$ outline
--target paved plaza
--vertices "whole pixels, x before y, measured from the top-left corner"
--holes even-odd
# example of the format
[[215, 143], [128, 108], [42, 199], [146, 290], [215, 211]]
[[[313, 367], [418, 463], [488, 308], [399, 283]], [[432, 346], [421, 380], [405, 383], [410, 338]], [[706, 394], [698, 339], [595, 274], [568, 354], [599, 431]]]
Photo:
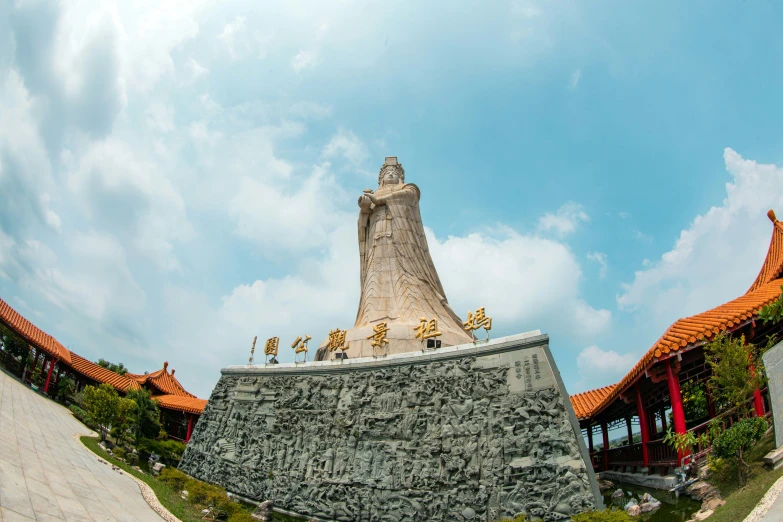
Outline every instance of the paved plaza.
[[95, 455], [85, 448], [72, 435], [76, 433], [87, 434], [90, 430], [73, 418], [65, 408], [35, 393], [0, 370], [0, 522], [65, 520], [70, 521], [94, 521], [161, 522], [162, 518], [144, 501], [138, 486], [133, 480], [112, 470], [110, 466], [100, 463]]

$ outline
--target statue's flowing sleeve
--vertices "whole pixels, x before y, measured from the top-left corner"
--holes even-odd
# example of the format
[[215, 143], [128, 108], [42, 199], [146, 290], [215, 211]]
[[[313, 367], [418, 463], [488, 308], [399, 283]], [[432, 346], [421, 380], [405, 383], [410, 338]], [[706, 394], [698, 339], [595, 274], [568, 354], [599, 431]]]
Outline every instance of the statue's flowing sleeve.
[[358, 241], [359, 245], [361, 286], [364, 287], [364, 283], [367, 273], [367, 248], [368, 240], [367, 236], [371, 212], [368, 208], [368, 212], [360, 212], [358, 222]]

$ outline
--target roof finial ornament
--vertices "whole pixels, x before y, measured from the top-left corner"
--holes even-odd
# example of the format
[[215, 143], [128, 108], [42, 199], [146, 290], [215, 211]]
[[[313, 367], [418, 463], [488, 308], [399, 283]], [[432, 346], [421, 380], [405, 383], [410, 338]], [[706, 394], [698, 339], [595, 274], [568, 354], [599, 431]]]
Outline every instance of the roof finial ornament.
[[772, 222], [775, 223], [777, 222], [776, 216], [774, 210], [770, 209], [767, 214], [767, 215]]
[[175, 373], [175, 369], [172, 369], [171, 371], [171, 375], [174, 376]]
[[166, 361], [164, 361], [163, 369], [166, 370], [168, 366], [168, 362]]

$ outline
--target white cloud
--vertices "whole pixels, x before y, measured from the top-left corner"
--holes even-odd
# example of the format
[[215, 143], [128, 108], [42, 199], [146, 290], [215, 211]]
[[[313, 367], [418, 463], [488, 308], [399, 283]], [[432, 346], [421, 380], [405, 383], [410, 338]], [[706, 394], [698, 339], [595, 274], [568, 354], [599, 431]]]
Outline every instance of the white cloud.
[[296, 103], [289, 108], [290, 114], [302, 118], [310, 118], [321, 119], [332, 115], [332, 109], [331, 107], [311, 102], [302, 101]]
[[624, 310], [637, 310], [652, 318], [656, 328], [664, 328], [677, 318], [705, 311], [740, 295], [748, 289], [758, 273], [769, 245], [771, 225], [765, 214], [769, 208], [783, 208], [783, 168], [745, 159], [728, 147], [724, 153], [725, 166], [732, 180], [726, 184], [726, 196], [720, 205], [712, 207], [704, 214], [696, 216], [688, 228], [682, 230], [673, 248], [635, 274], [633, 282], [622, 285], [622, 292], [617, 298], [618, 305]]
[[583, 349], [579, 354], [577, 358], [577, 365], [584, 376], [600, 376], [601, 379], [611, 381], [613, 377], [619, 379], [627, 373], [637, 361], [637, 357], [633, 354], [621, 354], [612, 350], [602, 350], [598, 346], [592, 345]]
[[323, 156], [330, 159], [340, 156], [346, 159], [354, 166], [359, 166], [368, 159], [368, 152], [366, 147], [362, 141], [350, 130], [339, 129], [337, 133], [333, 135], [330, 141], [324, 148], [322, 152]]
[[187, 241], [195, 235], [186, 215], [184, 201], [176, 188], [156, 164], [143, 157], [124, 142], [110, 139], [102, 142], [94, 142], [82, 157], [78, 167], [70, 176], [69, 185], [72, 191], [81, 198], [83, 211], [91, 218], [108, 225], [131, 240], [138, 251], [148, 256], [166, 269], [174, 269], [180, 266], [173, 251], [172, 241]]
[[581, 76], [581, 69], [575, 69], [577, 70], [573, 71], [570, 77], [569, 82], [569, 89], [573, 90], [577, 88], [580, 82]]
[[299, 252], [323, 246], [330, 238], [329, 231], [351, 219], [338, 210], [336, 203], [341, 191], [328, 171], [330, 165], [326, 163], [313, 168], [312, 173], [300, 184], [286, 188], [273, 180], [259, 180], [247, 177], [241, 179], [239, 189], [229, 206], [230, 214], [235, 221], [237, 234], [253, 240], [275, 252], [280, 248], [290, 251]]
[[318, 60], [318, 56], [317, 52], [308, 50], [300, 50], [291, 60], [291, 66], [294, 71], [299, 72], [305, 69], [310, 68], [316, 65]]
[[427, 229], [428, 244], [450, 303], [460, 316], [483, 305], [497, 320], [498, 325], [504, 324], [508, 334], [539, 328], [553, 327], [574, 337], [596, 335], [606, 331], [611, 323], [611, 312], [604, 309], [595, 309], [583, 300], [579, 293], [579, 284], [582, 274], [576, 258], [565, 245], [545, 238], [519, 234], [510, 229], [504, 229], [439, 240]]
[[589, 221], [589, 217], [583, 209], [582, 205], [572, 202], [568, 202], [559, 208], [555, 214], [548, 213], [540, 218], [538, 224], [539, 230], [546, 231], [554, 230], [561, 237], [574, 232], [580, 223]]
[[591, 252], [586, 255], [588, 260], [594, 261], [600, 265], [600, 270], [599, 275], [602, 279], [606, 277], [607, 273], [607, 256], [605, 253], [597, 252]]
[[208, 74], [209, 74], [209, 70], [197, 61], [191, 57], [189, 58], [184, 67], [187, 71], [189, 75], [189, 81], [192, 82]]
[[245, 31], [245, 17], [237, 16], [234, 21], [225, 24], [218, 38], [225, 47], [232, 59], [236, 59], [238, 56], [235, 46], [235, 41], [238, 34]]
[[174, 114], [173, 108], [158, 102], [150, 104], [144, 114], [146, 123], [149, 128], [161, 132], [171, 132], [174, 128], [173, 118]]

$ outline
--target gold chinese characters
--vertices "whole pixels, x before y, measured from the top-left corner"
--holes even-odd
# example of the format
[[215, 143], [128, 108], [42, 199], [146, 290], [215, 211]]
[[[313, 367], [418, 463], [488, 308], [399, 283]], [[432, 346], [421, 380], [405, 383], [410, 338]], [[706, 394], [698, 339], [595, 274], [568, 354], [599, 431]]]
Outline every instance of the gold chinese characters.
[[266, 356], [272, 356], [273, 358], [278, 355], [279, 341], [279, 337], [274, 337], [267, 340], [265, 346], [265, 350], [264, 352]]
[[419, 320], [421, 321], [420, 325], [413, 328], [416, 332], [415, 337], [419, 339], [422, 343], [426, 339], [441, 336], [441, 332], [437, 331], [437, 319], [428, 320], [423, 317]]
[[485, 308], [481, 307], [475, 311], [475, 314], [469, 311], [467, 317], [467, 321], [463, 323], [464, 329], [469, 332], [482, 328], [484, 328], [487, 333], [487, 339], [489, 339], [489, 330], [491, 330], [492, 324], [492, 318], [485, 315]]
[[385, 322], [383, 322], [374, 326], [373, 329], [374, 333], [366, 338], [368, 339], [372, 339], [371, 346], [376, 347], [383, 347], [383, 345], [390, 343], [386, 337], [386, 333], [390, 330]]
[[251, 354], [249, 360], [249, 364], [252, 365], [254, 360], [254, 353], [255, 347], [257, 340], [257, 336], [254, 336], [254, 338], [251, 349]]
[[350, 347], [346, 343], [346, 331], [338, 328], [329, 332], [328, 344], [328, 348], [329, 352], [337, 351], [338, 349], [344, 352]]
[[[291, 345], [292, 350], [293, 348], [296, 356], [297, 356], [301, 353], [304, 353], [304, 362], [306, 362], [308, 349], [306, 345], [311, 338], [312, 337], [306, 334], [304, 339], [300, 336], [297, 337], [295, 341]], [[295, 362], [298, 362], [295, 358]]]

